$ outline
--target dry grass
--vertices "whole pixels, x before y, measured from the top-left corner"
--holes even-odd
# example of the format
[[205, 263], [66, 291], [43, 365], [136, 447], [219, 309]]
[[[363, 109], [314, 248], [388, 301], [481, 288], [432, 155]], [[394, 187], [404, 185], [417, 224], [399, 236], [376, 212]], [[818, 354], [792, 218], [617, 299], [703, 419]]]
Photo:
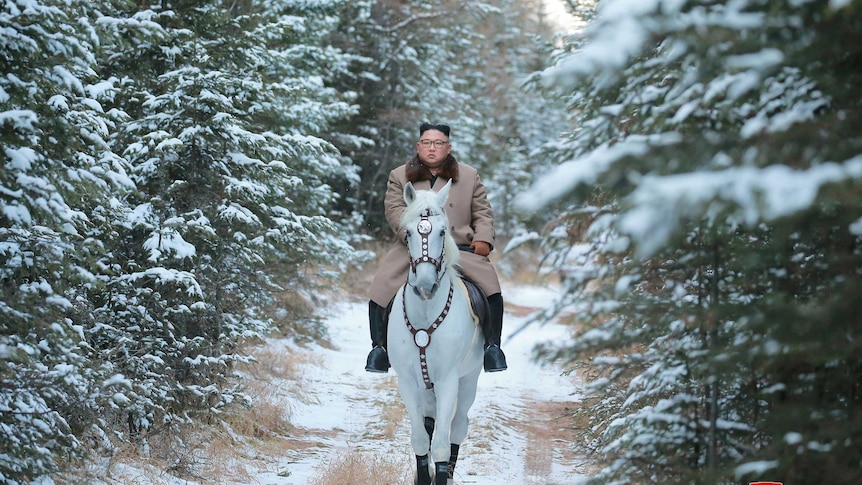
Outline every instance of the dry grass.
[[[194, 425], [182, 429], [177, 433], [164, 432], [152, 434], [146, 438], [146, 447], [127, 444], [117, 449], [111, 459], [112, 464], [127, 463], [134, 464], [140, 473], [147, 477], [146, 483], [165, 483], [170, 476], [203, 483], [250, 483], [254, 477], [237, 460], [237, 453], [242, 454], [242, 448], [216, 427], [201, 422]], [[130, 484], [140, 483], [141, 479], [135, 476], [111, 478], [111, 483]], [[102, 477], [111, 477], [111, 470], [109, 466], [104, 472], [93, 474]], [[81, 483], [81, 476], [76, 476], [68, 483]]]
[[254, 353], [258, 362], [246, 370], [252, 378], [246, 380], [244, 391], [254, 399], [254, 405], [233, 410], [222, 416], [222, 421], [235, 435], [264, 441], [267, 446], [273, 446], [272, 441], [291, 432], [294, 428], [290, 423], [290, 410], [284, 408], [282, 403], [285, 390], [298, 394], [301, 388], [285, 388], [285, 381], [297, 385], [301, 382], [302, 366], [311, 363], [317, 363], [317, 359], [312, 352], [294, 349], [280, 350], [269, 346], [258, 348]]
[[364, 484], [403, 485], [411, 484], [413, 479], [413, 470], [415, 465], [407, 454], [387, 455], [372, 454], [347, 450], [331, 462], [323, 463], [319, 468], [319, 473], [312, 478], [308, 485], [357, 485]]
[[150, 474], [152, 483], [162, 482], [161, 477], [168, 475], [204, 483], [253, 483], [258, 466], [267, 466], [259, 457], [284, 456], [287, 452], [312, 446], [321, 433], [296, 429], [291, 423], [291, 410], [284, 407], [283, 401], [302, 398], [302, 367], [309, 364], [320, 365], [319, 360], [312, 352], [294, 348], [282, 350], [269, 345], [248, 350], [255, 356], [258, 362], [243, 369], [250, 378], [245, 379], [244, 392], [253, 398], [252, 406], [234, 405], [218, 414], [179, 429], [146, 435], [146, 447], [126, 444], [117, 449], [111, 461], [115, 463], [134, 463]]
[[397, 385], [395, 375], [390, 375], [387, 379], [375, 386], [378, 391], [377, 395], [382, 397], [373, 403], [373, 407], [380, 410], [381, 419], [376, 423], [374, 428], [368, 432], [367, 436], [377, 439], [391, 441], [399, 438], [396, 433], [400, 426], [408, 419], [406, 409], [400, 398], [393, 399], [385, 397], [394, 393]]

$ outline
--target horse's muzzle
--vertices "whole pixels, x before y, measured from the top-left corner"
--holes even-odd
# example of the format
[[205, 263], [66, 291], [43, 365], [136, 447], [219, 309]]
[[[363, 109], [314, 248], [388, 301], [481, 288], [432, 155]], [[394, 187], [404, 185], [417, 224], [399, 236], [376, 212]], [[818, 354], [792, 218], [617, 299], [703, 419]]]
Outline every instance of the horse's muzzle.
[[429, 291], [423, 287], [421, 288], [417, 286], [413, 286], [414, 293], [422, 300], [425, 301], [432, 299], [439, 287], [439, 283], [435, 282], [431, 287]]

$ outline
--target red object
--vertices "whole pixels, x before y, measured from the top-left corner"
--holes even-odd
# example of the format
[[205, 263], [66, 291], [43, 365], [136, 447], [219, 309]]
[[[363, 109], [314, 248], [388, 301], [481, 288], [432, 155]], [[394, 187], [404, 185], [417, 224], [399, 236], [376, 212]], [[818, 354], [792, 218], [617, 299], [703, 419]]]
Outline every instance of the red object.
[[749, 482], [749, 485], [783, 485], [783, 483], [782, 482], [768, 481], [758, 481], [756, 482]]

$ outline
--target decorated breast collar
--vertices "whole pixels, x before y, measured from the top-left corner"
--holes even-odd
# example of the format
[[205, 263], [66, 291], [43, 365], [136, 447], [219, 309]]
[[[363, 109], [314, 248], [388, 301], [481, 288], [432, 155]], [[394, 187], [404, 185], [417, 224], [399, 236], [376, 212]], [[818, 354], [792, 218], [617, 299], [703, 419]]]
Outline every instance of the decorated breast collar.
[[431, 335], [443, 322], [446, 318], [451, 307], [454, 291], [454, 284], [451, 284], [449, 290], [447, 300], [443, 310], [428, 329], [417, 329], [411, 323], [407, 315], [406, 292], [402, 291], [402, 300], [403, 316], [408, 329], [414, 337], [414, 343], [418, 347], [420, 354], [420, 362], [421, 372], [426, 388], [430, 390], [434, 387], [429, 375], [427, 362], [426, 349], [431, 344]]

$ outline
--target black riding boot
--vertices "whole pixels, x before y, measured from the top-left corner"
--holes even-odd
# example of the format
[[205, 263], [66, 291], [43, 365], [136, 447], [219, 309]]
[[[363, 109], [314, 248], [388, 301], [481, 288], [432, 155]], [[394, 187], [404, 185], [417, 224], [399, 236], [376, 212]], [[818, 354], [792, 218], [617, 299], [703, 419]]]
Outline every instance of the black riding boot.
[[502, 371], [507, 369], [506, 357], [500, 347], [502, 330], [503, 314], [503, 300], [501, 294], [497, 293], [488, 297], [490, 312], [490, 323], [484, 327], [485, 339], [484, 368], [485, 372], [495, 372]]
[[385, 319], [385, 309], [377, 304], [373, 301], [369, 301], [369, 321], [371, 338], [373, 347], [367, 358], [367, 362], [365, 370], [369, 372], [384, 373], [388, 372], [390, 365], [386, 350], [387, 340], [387, 323]]

